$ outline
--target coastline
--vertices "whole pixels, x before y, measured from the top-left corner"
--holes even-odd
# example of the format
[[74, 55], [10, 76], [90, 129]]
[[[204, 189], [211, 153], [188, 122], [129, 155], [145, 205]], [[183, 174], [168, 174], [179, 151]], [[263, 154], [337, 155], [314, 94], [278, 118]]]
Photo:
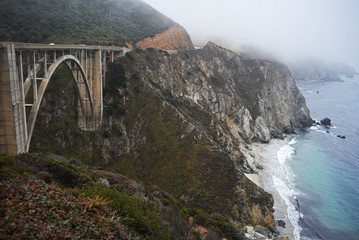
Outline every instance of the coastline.
[[[273, 176], [270, 171], [268, 167], [269, 161], [268, 163], [263, 156], [265, 148], [268, 148], [268, 143], [252, 143], [249, 150], [247, 150], [245, 154], [248, 162], [257, 173], [246, 174], [247, 177], [257, 185], [273, 195], [274, 201], [274, 217], [276, 221], [281, 220], [285, 221], [285, 229], [277, 224], [276, 229], [280, 233], [280, 237], [288, 237], [291, 239], [295, 239], [294, 234], [294, 227], [291, 223], [288, 217], [288, 207], [285, 201], [281, 196], [277, 188], [274, 183]], [[277, 153], [280, 149], [275, 149]]]

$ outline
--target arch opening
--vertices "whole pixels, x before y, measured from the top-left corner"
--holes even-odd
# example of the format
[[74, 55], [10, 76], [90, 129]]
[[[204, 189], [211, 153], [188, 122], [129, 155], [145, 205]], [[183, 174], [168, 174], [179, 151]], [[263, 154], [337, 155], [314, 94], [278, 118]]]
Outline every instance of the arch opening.
[[[86, 73], [82, 66], [80, 62], [75, 56], [71, 55], [63, 55], [65, 56], [58, 57], [55, 62], [51, 64], [44, 78], [41, 79], [41, 83], [37, 89], [37, 100], [32, 104], [31, 109], [28, 115], [27, 120], [27, 134], [26, 151], [29, 151], [31, 140], [39, 110], [49, 83], [52, 79], [53, 75], [57, 69], [61, 66], [65, 66], [69, 71], [73, 81], [76, 86], [76, 92], [78, 99], [77, 115], [78, 119], [78, 125], [81, 130], [95, 130], [95, 114], [93, 105], [93, 101], [88, 80], [86, 76]], [[40, 71], [37, 68], [36, 71]]]

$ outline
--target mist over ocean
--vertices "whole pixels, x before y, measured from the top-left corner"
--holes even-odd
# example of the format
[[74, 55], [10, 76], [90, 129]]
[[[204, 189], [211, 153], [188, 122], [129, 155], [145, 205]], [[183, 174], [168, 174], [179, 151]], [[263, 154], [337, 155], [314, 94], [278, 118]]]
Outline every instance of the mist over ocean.
[[[305, 97], [313, 119], [319, 121], [328, 116], [332, 121], [333, 127], [328, 129], [323, 126], [314, 126], [295, 135], [290, 135], [284, 140], [274, 140], [265, 147], [261, 155], [266, 162], [265, 166], [272, 175], [274, 185], [287, 206], [287, 221], [291, 222], [294, 227], [294, 239], [305, 239], [354, 240], [359, 239], [359, 76], [355, 76], [353, 79], [342, 77], [343, 81], [305, 81], [297, 82], [297, 85]], [[338, 138], [337, 135], [345, 135], [346, 139]]]

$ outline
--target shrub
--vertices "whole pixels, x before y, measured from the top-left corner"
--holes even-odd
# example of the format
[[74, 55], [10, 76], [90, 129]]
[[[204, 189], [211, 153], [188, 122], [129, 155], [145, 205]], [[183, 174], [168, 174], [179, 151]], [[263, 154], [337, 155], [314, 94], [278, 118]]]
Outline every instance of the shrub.
[[43, 180], [47, 183], [51, 183], [52, 181], [52, 176], [49, 172], [45, 171], [41, 171], [38, 173], [38, 177]]
[[154, 203], [138, 198], [129, 196], [119, 192], [114, 188], [104, 188], [103, 186], [96, 184], [92, 185], [83, 187], [82, 191], [85, 196], [95, 197], [96, 196], [100, 196], [110, 201], [109, 206], [118, 216], [123, 224], [129, 227], [146, 239], [170, 239], [170, 234], [168, 230], [164, 230], [162, 225], [160, 221], [160, 209], [156, 208]]

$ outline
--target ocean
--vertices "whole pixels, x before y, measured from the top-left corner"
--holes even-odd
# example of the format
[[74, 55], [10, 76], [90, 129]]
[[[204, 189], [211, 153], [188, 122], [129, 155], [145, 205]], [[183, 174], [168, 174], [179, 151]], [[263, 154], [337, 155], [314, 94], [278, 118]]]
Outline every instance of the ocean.
[[[322, 126], [315, 126], [299, 132], [295, 135], [287, 135], [285, 140], [273, 140], [268, 144], [264, 146], [260, 154], [261, 158], [260, 162], [264, 168], [262, 175], [264, 175], [264, 188], [275, 196], [275, 217], [286, 222], [286, 228], [281, 231], [285, 233], [291, 231], [288, 235], [297, 239], [354, 240], [359, 240], [359, 75], [352, 78], [341, 77], [343, 81], [305, 81], [297, 82], [297, 85], [306, 99], [312, 118], [318, 121], [326, 117], [331, 119], [333, 126], [329, 128]], [[337, 137], [337, 135], [345, 135], [345, 139]]]

